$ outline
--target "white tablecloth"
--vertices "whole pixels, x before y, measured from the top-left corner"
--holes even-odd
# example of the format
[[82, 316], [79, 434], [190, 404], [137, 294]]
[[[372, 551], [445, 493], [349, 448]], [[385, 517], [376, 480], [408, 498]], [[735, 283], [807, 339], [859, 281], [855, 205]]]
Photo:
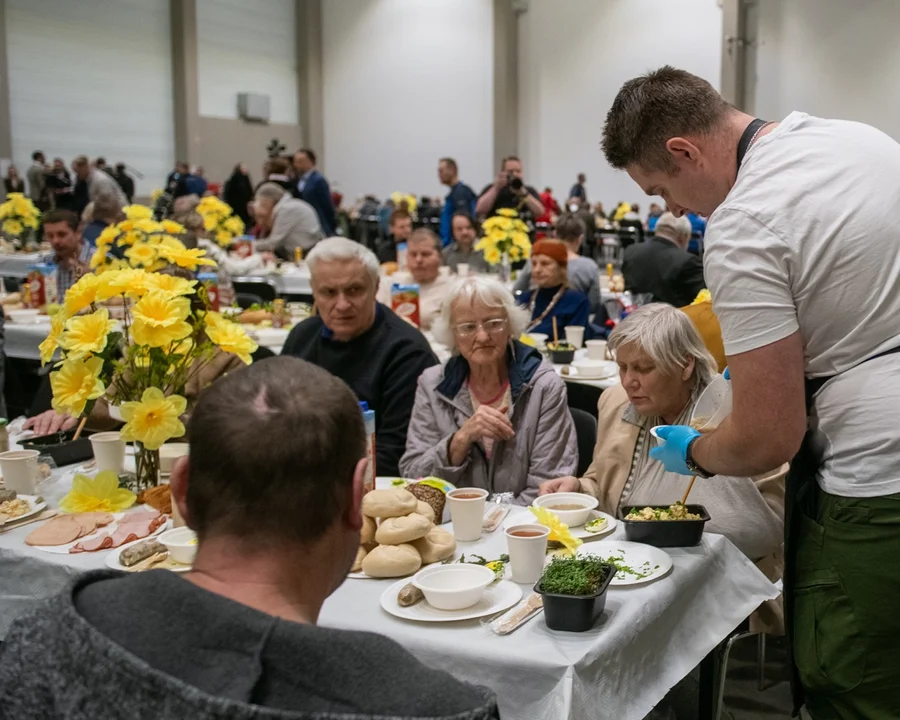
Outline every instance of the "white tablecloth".
[[27, 277], [28, 271], [28, 266], [40, 262], [42, 255], [39, 253], [17, 254], [4, 254], [0, 253], [0, 277], [10, 277], [23, 278]]
[[7, 357], [35, 360], [40, 359], [39, 345], [47, 336], [50, 330], [50, 321], [37, 323], [23, 324], [14, 323], [7, 320], [4, 325], [5, 342], [4, 349]]

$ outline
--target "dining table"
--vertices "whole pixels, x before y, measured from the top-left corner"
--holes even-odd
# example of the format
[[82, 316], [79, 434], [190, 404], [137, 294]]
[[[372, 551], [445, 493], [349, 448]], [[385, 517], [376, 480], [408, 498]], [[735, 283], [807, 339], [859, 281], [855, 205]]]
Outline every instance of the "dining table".
[[[397, 618], [381, 608], [381, 597], [397, 580], [348, 578], [326, 601], [318, 618], [321, 626], [378, 633], [394, 639], [425, 664], [448, 671], [461, 680], [490, 687], [497, 694], [503, 720], [640, 720], [681, 680], [709, 658], [722, 641], [764, 601], [778, 597], [779, 591], [726, 537], [706, 532], [698, 546], [666, 549], [674, 567], [668, 574], [645, 585], [609, 588], [604, 612], [589, 631], [578, 633], [549, 631], [541, 613], [508, 635], [498, 636], [479, 619], [447, 622], [418, 622]], [[0, 532], [0, 642], [6, 635], [12, 622], [64, 588], [77, 574], [105, 567], [109, 551], [56, 555], [23, 543], [35, 525]], [[457, 552], [493, 559], [508, 551], [502, 528], [474, 542], [458, 543]], [[47, 501], [52, 507], [74, 475], [75, 467], [53, 469], [49, 482], [53, 484]], [[621, 524], [595, 542], [624, 538]], [[395, 479], [379, 477], [378, 486], [388, 487]], [[523, 594], [531, 593], [531, 586], [521, 585]], [[712, 718], [710, 708], [700, 718]], [[519, 506], [513, 512], [527, 512]]]

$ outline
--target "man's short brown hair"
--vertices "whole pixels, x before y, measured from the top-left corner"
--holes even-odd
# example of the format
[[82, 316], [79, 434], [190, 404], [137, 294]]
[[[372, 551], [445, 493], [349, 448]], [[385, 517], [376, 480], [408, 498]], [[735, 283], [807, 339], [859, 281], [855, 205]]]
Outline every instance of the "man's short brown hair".
[[421, 227], [412, 232], [407, 242], [410, 243], [422, 241], [431, 242], [434, 248], [439, 255], [442, 255], [443, 246], [441, 238], [433, 231], [429, 228]]
[[458, 167], [457, 163], [454, 158], [448, 157], [440, 158], [439, 163], [445, 163], [454, 173], [458, 173]]
[[412, 217], [410, 213], [403, 209], [395, 209], [391, 214], [389, 220], [389, 225], [392, 226], [399, 220], [408, 219], [412, 220]]
[[69, 226], [72, 231], [77, 231], [80, 221], [78, 215], [70, 210], [62, 209], [58, 209], [49, 212], [44, 215], [42, 221], [43, 226], [50, 224], [60, 223], [64, 222]]
[[320, 538], [346, 510], [352, 494], [352, 481], [356, 465], [366, 455], [364, 422], [356, 397], [344, 382], [317, 366], [292, 357], [280, 356], [232, 372], [203, 390], [190, 420], [190, 456], [187, 504], [192, 526], [200, 537], [230, 535], [249, 545], [278, 547], [283, 543], [312, 542]]
[[565, 213], [558, 218], [555, 225], [555, 233], [557, 238], [562, 241], [569, 242], [574, 242], [584, 237], [586, 233], [586, 227], [584, 221], [572, 213]]
[[657, 70], [626, 82], [617, 95], [607, 117], [603, 132], [602, 146], [607, 160], [614, 168], [621, 169], [636, 164], [649, 171], [660, 170], [672, 171], [674, 166], [665, 145], [672, 137], [706, 134], [720, 123], [731, 107], [707, 81], [690, 73], [667, 65]]

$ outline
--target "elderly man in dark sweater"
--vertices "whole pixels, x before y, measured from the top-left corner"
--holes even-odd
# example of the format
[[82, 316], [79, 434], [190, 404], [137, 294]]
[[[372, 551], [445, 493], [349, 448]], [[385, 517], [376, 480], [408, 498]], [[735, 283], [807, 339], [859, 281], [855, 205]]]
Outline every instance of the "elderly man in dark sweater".
[[376, 300], [379, 277], [379, 264], [374, 254], [362, 245], [344, 238], [334, 237], [320, 242], [308, 257], [312, 288], [319, 315], [296, 325], [284, 345], [282, 354], [295, 356], [320, 366], [345, 381], [362, 401], [375, 411], [376, 431], [376, 470], [379, 475], [397, 475], [399, 461], [405, 450], [407, 429], [414, 402], [418, 378], [422, 371], [438, 362], [427, 341], [419, 331]]
[[171, 477], [172, 501], [199, 538], [192, 570], [183, 576], [162, 569], [129, 575], [105, 570], [79, 576], [61, 596], [13, 624], [0, 655], [0, 714], [3, 718], [204, 720], [231, 719], [380, 720], [493, 720], [500, 717], [491, 691], [462, 683], [444, 672], [427, 668], [396, 643], [376, 634], [317, 627], [322, 603], [342, 584], [358, 552], [362, 522], [360, 510], [366, 469], [365, 430], [357, 400], [344, 383], [320, 369], [293, 358], [280, 357], [229, 374], [205, 390], [192, 414], [190, 456], [177, 462]]

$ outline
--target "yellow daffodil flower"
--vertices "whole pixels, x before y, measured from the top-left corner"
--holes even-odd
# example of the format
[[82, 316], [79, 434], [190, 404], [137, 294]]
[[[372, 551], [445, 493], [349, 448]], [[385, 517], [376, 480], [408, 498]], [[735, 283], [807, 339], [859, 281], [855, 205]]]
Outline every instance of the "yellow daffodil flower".
[[67, 318], [62, 310], [52, 317], [51, 322], [51, 329], [44, 341], [39, 345], [40, 355], [42, 365], [48, 363], [52, 358], [59, 344], [59, 339], [61, 335]]
[[567, 525], [561, 522], [559, 516], [546, 508], [540, 507], [532, 506], [528, 508], [534, 515], [539, 523], [549, 529], [548, 541], [560, 543], [567, 549], [570, 554], [574, 554], [579, 546], [583, 543], [581, 540], [572, 536]]
[[159, 246], [158, 251], [160, 256], [169, 262], [189, 270], [194, 271], [201, 265], [216, 266], [215, 261], [205, 257], [205, 251], [200, 249], [188, 249], [181, 243], [173, 238], [168, 238]]
[[123, 211], [127, 219], [131, 221], [146, 220], [152, 219], [153, 213], [150, 207], [139, 205], [128, 205], [123, 208]]
[[60, 508], [64, 511], [70, 513], [91, 512], [95, 511], [112, 513], [124, 511], [135, 503], [136, 499], [135, 493], [120, 487], [117, 475], [111, 471], [102, 471], [92, 478], [79, 474], [75, 475], [71, 491], [60, 501]]
[[105, 390], [103, 383], [99, 376], [103, 366], [102, 358], [94, 357], [85, 361], [77, 360], [67, 360], [62, 363], [60, 369], [50, 374], [50, 380], [53, 397], [52, 402], [52, 408], [60, 412], [66, 412], [73, 416], [78, 417], [83, 413], [87, 402], [101, 396]]
[[147, 273], [146, 278], [146, 285], [149, 290], [161, 290], [176, 296], [184, 296], [194, 294], [197, 280], [189, 280], [172, 275], [157, 273]]
[[102, 308], [89, 315], [72, 317], [65, 324], [65, 331], [59, 341], [59, 345], [67, 351], [67, 358], [78, 359], [101, 352], [106, 348], [108, 335], [116, 328], [116, 320], [109, 320], [109, 314], [107, 308]]
[[258, 344], [248, 336], [242, 327], [236, 323], [228, 322], [207, 324], [206, 333], [210, 340], [223, 351], [238, 356], [244, 363], [249, 365], [252, 361], [251, 354], [257, 350]]
[[153, 347], [165, 347], [190, 335], [193, 327], [185, 321], [190, 312], [190, 299], [183, 297], [173, 297], [167, 292], [160, 290], [151, 290], [132, 309], [133, 324], [131, 328], [134, 340], [138, 344]]
[[147, 243], [136, 243], [131, 247], [125, 251], [125, 255], [133, 266], [138, 267], [147, 267], [153, 265], [157, 259], [157, 248]]
[[120, 432], [123, 440], [141, 442], [148, 450], [156, 450], [169, 439], [183, 436], [185, 431], [184, 425], [179, 418], [185, 412], [187, 405], [186, 399], [177, 395], [166, 397], [159, 388], [148, 388], [143, 393], [141, 400], [123, 403], [121, 407], [122, 418], [127, 422]]
[[98, 295], [99, 279], [97, 275], [91, 273], [83, 275], [75, 284], [73, 284], [66, 293], [64, 301], [64, 307], [66, 312], [70, 317], [74, 315], [98, 301]]

